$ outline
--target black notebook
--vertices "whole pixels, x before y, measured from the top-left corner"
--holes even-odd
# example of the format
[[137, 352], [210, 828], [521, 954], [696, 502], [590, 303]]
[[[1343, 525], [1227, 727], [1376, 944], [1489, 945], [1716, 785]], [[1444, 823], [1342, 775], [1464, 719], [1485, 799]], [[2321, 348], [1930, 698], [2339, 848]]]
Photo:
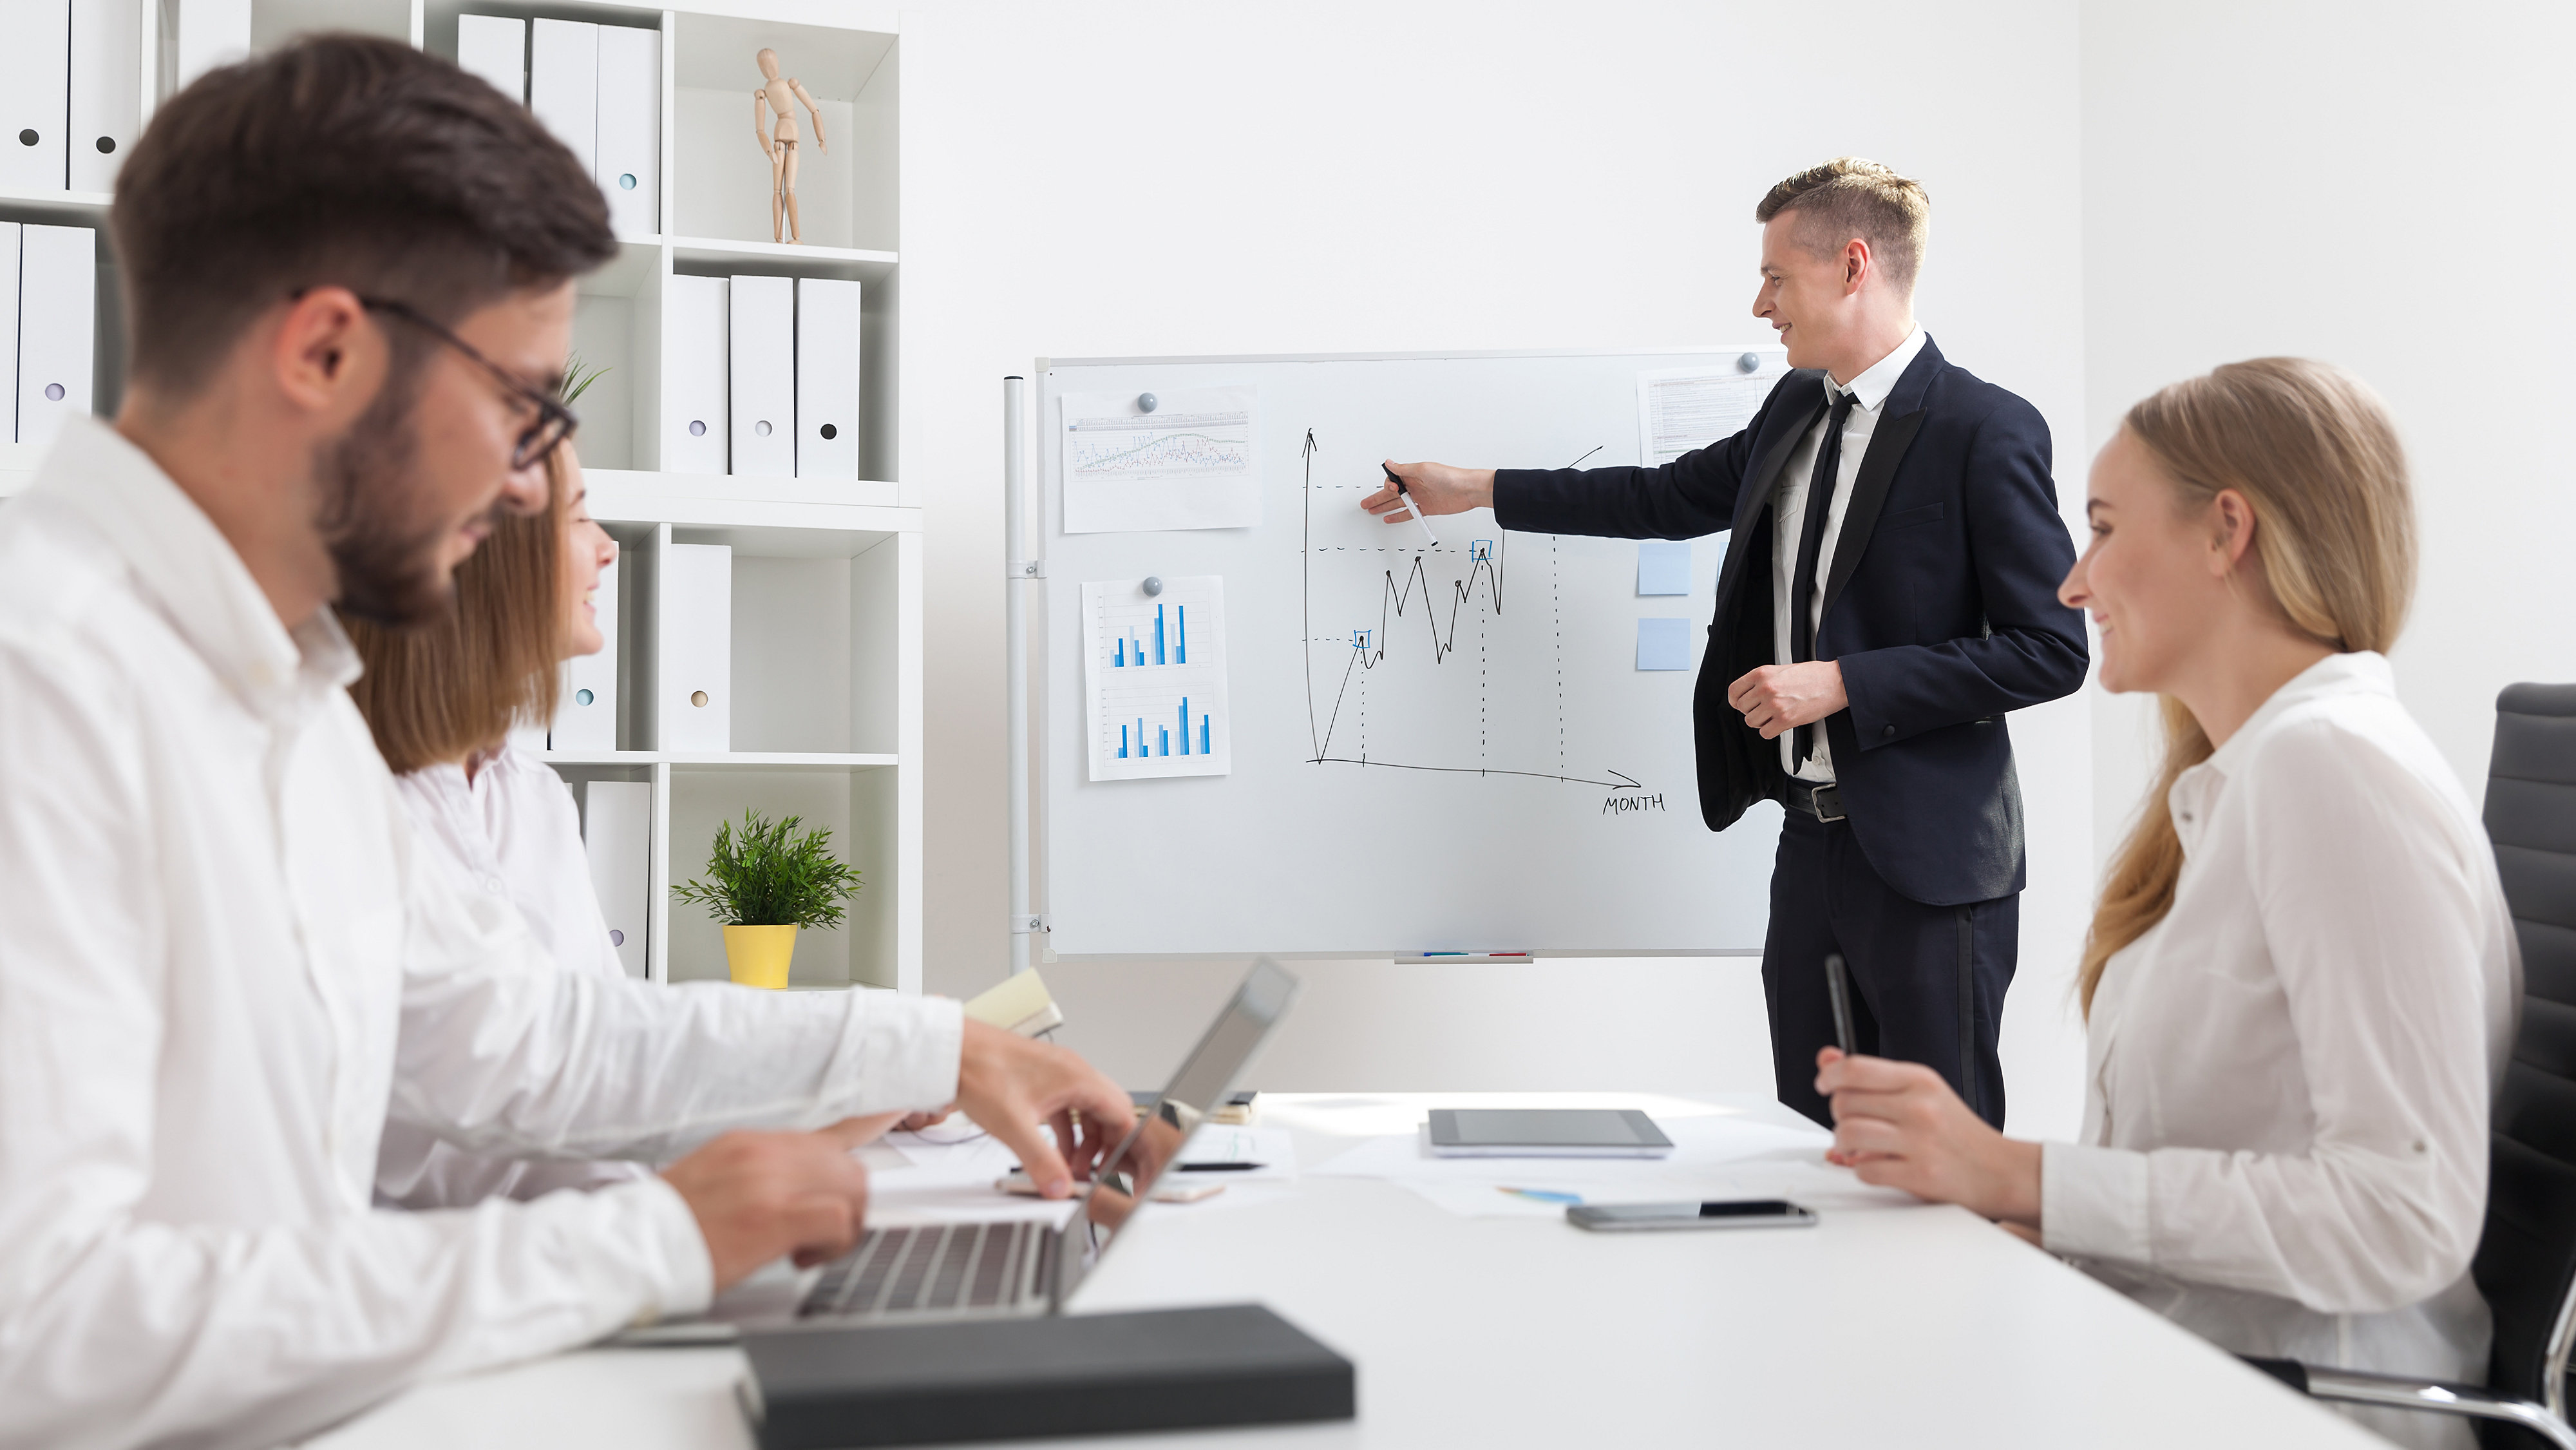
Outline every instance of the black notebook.
[[755, 1332], [744, 1339], [751, 1370], [743, 1395], [761, 1450], [819, 1450], [1341, 1419], [1355, 1416], [1355, 1371], [1350, 1362], [1260, 1305], [1241, 1305], [1097, 1315]]

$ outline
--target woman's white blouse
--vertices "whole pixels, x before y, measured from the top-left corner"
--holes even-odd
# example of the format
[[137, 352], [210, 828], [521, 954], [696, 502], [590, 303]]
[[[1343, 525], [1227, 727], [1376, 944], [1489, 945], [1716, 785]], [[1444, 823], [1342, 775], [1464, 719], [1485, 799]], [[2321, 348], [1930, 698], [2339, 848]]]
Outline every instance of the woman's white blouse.
[[[2179, 776], [2168, 797], [2185, 858], [2166, 918], [2108, 962], [2091, 1008], [2083, 1142], [2044, 1147], [2043, 1230], [2047, 1247], [2228, 1350], [2351, 1368], [2482, 1382], [2491, 1332], [2487, 1308], [2468, 1276], [2486, 1201], [2489, 1105], [2509, 1049], [2520, 996], [2520, 961], [2489, 842], [2456, 776], [2396, 698], [2387, 660], [2368, 652], [2333, 655], [2291, 680], [2208, 760]], [[2442, 1417], [2388, 1412], [2369, 1423], [2406, 1444], [2468, 1444], [2465, 1428]]]
[[[395, 778], [424, 854], [457, 890], [506, 902], [517, 910], [558, 968], [612, 979], [623, 977], [591, 880], [578, 815], [567, 785], [550, 768], [507, 743], [469, 779], [461, 764], [436, 765]], [[519, 1159], [468, 1154], [418, 1127], [389, 1120], [379, 1150], [375, 1196], [380, 1204], [415, 1209], [463, 1207], [497, 1195], [526, 1201], [563, 1188], [591, 1189], [650, 1176], [647, 1167], [626, 1162]]]

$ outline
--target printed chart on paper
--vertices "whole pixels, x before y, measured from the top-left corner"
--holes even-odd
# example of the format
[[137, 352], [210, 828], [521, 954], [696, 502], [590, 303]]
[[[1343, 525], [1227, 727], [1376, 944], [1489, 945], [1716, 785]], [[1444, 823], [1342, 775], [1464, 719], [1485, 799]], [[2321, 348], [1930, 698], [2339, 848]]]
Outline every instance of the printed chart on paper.
[[1090, 582], [1083, 586], [1089, 779], [1099, 781], [1226, 774], [1230, 768], [1232, 717], [1226, 690], [1223, 581], [1218, 575], [1163, 579], [1159, 594], [1147, 594], [1138, 581]]
[[1061, 399], [1061, 436], [1066, 530], [1071, 533], [1245, 527], [1260, 522], [1259, 418], [1257, 389], [1248, 387], [1175, 390], [1147, 411], [1141, 394], [1075, 394]]

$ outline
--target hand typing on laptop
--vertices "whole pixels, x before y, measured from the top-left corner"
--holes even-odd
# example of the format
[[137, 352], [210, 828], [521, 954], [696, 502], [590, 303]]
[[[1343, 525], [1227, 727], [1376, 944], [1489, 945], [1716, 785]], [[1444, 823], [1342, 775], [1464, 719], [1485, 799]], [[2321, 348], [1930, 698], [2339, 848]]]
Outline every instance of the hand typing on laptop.
[[[742, 1131], [725, 1134], [666, 1169], [662, 1178], [686, 1201], [706, 1241], [717, 1291], [733, 1286], [761, 1265], [787, 1255], [804, 1267], [849, 1253], [863, 1228], [868, 1193], [867, 1172], [848, 1150], [884, 1127], [873, 1115], [811, 1133]], [[1045, 1198], [1067, 1197], [1077, 1176], [1088, 1181], [1101, 1156], [1113, 1148], [1133, 1121], [1131, 1097], [1072, 1052], [969, 1019], [963, 1022], [955, 1105], [1018, 1154]], [[1039, 1131], [1041, 1122], [1053, 1125], [1054, 1139]]]

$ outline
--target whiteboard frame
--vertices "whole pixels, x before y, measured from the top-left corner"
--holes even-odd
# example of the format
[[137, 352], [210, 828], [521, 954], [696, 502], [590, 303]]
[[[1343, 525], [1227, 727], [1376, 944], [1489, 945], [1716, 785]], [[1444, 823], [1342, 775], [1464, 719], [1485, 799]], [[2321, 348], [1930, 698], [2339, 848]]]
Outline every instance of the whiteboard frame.
[[[1014, 638], [1026, 640], [1026, 653], [1008, 664], [1011, 693], [1026, 702], [1010, 710], [1015, 744], [1009, 753], [1013, 801], [1026, 807], [1011, 810], [1013, 972], [1027, 969], [1018, 945], [1033, 938], [1041, 961], [1079, 964], [1111, 961], [1236, 963], [1246, 959], [1242, 953], [1058, 953], [1047, 941], [1053, 882], [1046, 846], [1049, 783], [1044, 727], [1050, 705], [1047, 662], [1054, 646], [1046, 591], [1017, 588], [1021, 582], [1043, 582], [1049, 543], [1045, 468], [1032, 446], [1042, 446], [1053, 371], [1058, 368], [1659, 356], [1726, 356], [1746, 353], [1742, 344], [1383, 352], [1036, 358], [1024, 389], [1007, 393], [1010, 437], [1006, 437], [1006, 558], [1009, 624]], [[1604, 949], [1531, 949], [1525, 959], [1760, 958], [1762, 949], [1756, 946]], [[1265, 955], [1292, 960], [1386, 960], [1397, 964], [1495, 963], [1479, 953], [1435, 957], [1391, 948], [1384, 951], [1268, 951]], [[1033, 900], [1024, 912], [1017, 898], [1018, 880], [1029, 880]], [[1021, 573], [1022, 562], [1034, 563], [1035, 573]]]

